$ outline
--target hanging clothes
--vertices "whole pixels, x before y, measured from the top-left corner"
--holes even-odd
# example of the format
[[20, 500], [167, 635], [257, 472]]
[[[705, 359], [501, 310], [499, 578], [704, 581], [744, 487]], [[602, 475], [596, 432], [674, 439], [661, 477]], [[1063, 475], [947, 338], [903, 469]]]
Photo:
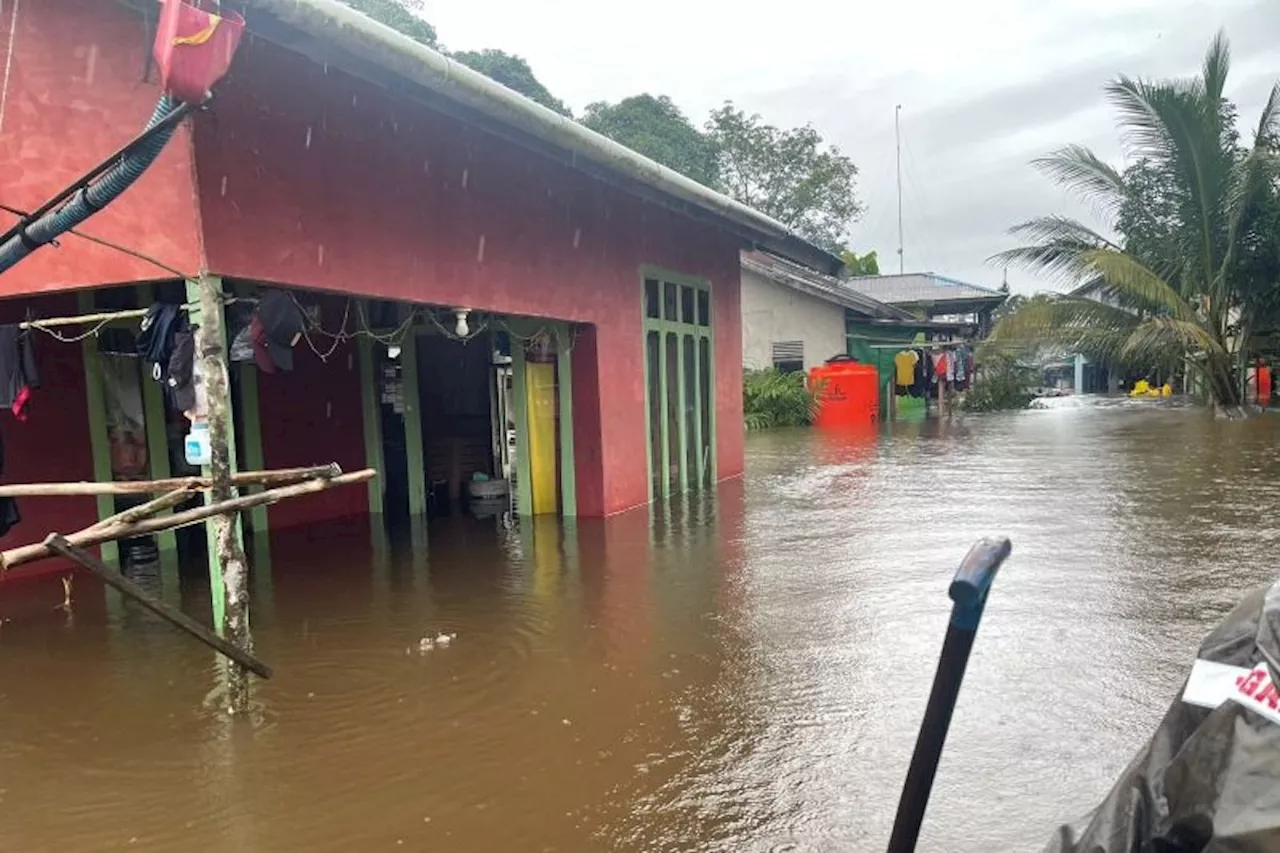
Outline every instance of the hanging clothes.
[[911, 391], [912, 396], [919, 398], [927, 397], [932, 379], [932, 361], [924, 351], [916, 349], [917, 360], [914, 379]]
[[894, 356], [895, 372], [895, 383], [897, 394], [900, 396], [907, 393], [909, 389], [914, 383], [919, 356], [912, 350], [904, 350], [899, 352]]
[[[10, 529], [21, 521], [21, 517], [16, 500], [10, 497], [0, 498], [0, 537], [5, 536]], [[4, 459], [4, 448], [2, 436], [0, 438], [0, 477], [3, 477]]]
[[195, 330], [199, 327], [190, 327], [177, 332], [173, 336], [169, 358], [164, 371], [166, 376], [165, 388], [175, 409], [191, 417], [197, 408], [194, 376], [195, 370]]
[[144, 360], [144, 364], [148, 372], [155, 381], [166, 384], [168, 376], [168, 369], [175, 333], [186, 329], [188, 325], [179, 305], [166, 303], [154, 303], [148, 310], [141, 322], [136, 344], [138, 353]]
[[23, 333], [17, 324], [0, 326], [0, 406], [11, 410], [18, 420], [27, 421], [26, 409], [32, 390], [38, 388], [40, 384], [35, 362], [33, 345], [29, 335]]
[[932, 354], [933, 372], [933, 385], [936, 386], [940, 382], [946, 382], [949, 374], [949, 360], [946, 351], [939, 351]]
[[968, 372], [968, 363], [969, 355], [967, 347], [962, 345], [955, 350], [953, 354], [953, 380], [956, 387], [961, 390], [967, 388]]

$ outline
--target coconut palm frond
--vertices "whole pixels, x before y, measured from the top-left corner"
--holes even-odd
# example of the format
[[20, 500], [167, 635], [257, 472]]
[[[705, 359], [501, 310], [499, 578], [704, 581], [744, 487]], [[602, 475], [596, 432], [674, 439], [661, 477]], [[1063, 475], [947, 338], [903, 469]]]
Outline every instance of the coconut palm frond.
[[1118, 351], [1139, 321], [1136, 315], [1128, 311], [1090, 299], [1056, 295], [1042, 295], [1026, 301], [996, 324], [990, 338], [995, 344], [1036, 348], [1051, 347], [1088, 350], [1087, 355]]
[[1082, 258], [1086, 252], [1102, 248], [1119, 249], [1114, 243], [1085, 224], [1066, 216], [1045, 216], [1029, 220], [1011, 228], [1010, 233], [1026, 241], [1026, 245], [995, 254], [990, 260], [995, 263], [1031, 269], [1048, 276], [1077, 282], [1089, 272]]
[[1230, 69], [1230, 49], [1225, 30], [1219, 29], [1206, 53], [1202, 69], [1202, 82], [1206, 98], [1216, 104], [1221, 101]]
[[1266, 147], [1272, 149], [1280, 147], [1280, 82], [1273, 86], [1255, 131], [1254, 147]]
[[1200, 324], [1164, 316], [1146, 318], [1133, 329], [1120, 353], [1122, 358], [1138, 363], [1157, 363], [1176, 364], [1188, 355], [1206, 354], [1217, 357], [1225, 356], [1225, 349]]
[[1113, 215], [1119, 209], [1128, 194], [1122, 174], [1100, 158], [1089, 148], [1079, 145], [1067, 145], [1045, 156], [1032, 161], [1032, 165], [1048, 175], [1060, 184], [1098, 206], [1100, 210]]
[[1097, 275], [1105, 279], [1108, 287], [1121, 297], [1127, 305], [1174, 316], [1178, 319], [1195, 322], [1196, 314], [1191, 305], [1164, 279], [1128, 253], [1111, 250], [1096, 250], [1085, 255], [1084, 262]]

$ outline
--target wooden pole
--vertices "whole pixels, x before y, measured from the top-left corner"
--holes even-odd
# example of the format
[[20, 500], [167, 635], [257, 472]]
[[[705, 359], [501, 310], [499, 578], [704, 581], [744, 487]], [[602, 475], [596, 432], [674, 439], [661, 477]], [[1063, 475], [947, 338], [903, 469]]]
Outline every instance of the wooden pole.
[[[157, 480], [106, 482], [79, 481], [75, 482], [0, 485], [0, 497], [148, 494], [181, 490], [191, 491], [210, 490], [214, 485], [214, 477], [189, 477]], [[237, 473], [230, 475], [231, 486], [253, 485], [276, 486], [325, 477], [335, 477], [342, 473], [339, 465], [320, 466]]]
[[93, 530], [110, 528], [116, 526], [130, 525], [177, 505], [188, 499], [194, 493], [190, 490], [184, 489], [178, 489], [140, 505], [116, 514], [100, 521], [88, 529]]
[[[233, 417], [229, 381], [221, 279], [205, 274], [196, 283], [200, 307], [200, 323], [195, 342], [196, 353], [201, 365], [211, 452], [209, 471], [211, 480], [210, 503], [225, 503], [234, 497], [231, 476], [234, 462], [231, 451]], [[247, 653], [253, 652], [249, 619], [248, 567], [233, 512], [213, 516], [210, 522], [214, 549], [211, 559], [216, 559], [222, 582], [222, 623], [219, 634]], [[249, 708], [249, 688], [246, 668], [232, 665], [228, 670], [228, 705], [233, 714], [246, 713]]]
[[186, 615], [151, 597], [140, 587], [117, 572], [112, 570], [92, 555], [73, 545], [57, 533], [48, 535], [44, 544], [54, 552], [74, 561], [94, 573], [106, 583], [175, 626], [185, 631], [240, 665], [265, 679], [270, 678], [273, 672], [268, 665], [248, 652], [227, 641]]
[[[130, 525], [116, 524], [108, 528], [95, 525], [65, 537], [73, 545], [85, 548], [128, 536], [140, 536], [199, 523], [218, 515], [233, 514], [256, 506], [273, 504], [287, 498], [318, 492], [332, 487], [368, 481], [377, 475], [373, 469], [365, 469], [329, 479], [321, 478], [202, 506], [180, 513], [142, 520]], [[7, 569], [52, 556], [52, 552], [42, 543], [35, 543], [0, 552], [0, 566]]]

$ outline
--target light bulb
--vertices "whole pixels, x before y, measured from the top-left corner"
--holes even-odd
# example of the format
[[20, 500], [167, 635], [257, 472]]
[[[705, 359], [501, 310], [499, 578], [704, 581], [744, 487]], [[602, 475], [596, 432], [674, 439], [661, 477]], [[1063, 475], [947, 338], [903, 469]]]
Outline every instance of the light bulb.
[[455, 328], [455, 332], [458, 337], [466, 337], [469, 333], [469, 326], [467, 320], [469, 309], [455, 309], [455, 313], [457, 320]]
[[394, 360], [399, 358], [401, 354], [401, 347], [397, 345], [389, 345], [387, 348], [387, 357]]

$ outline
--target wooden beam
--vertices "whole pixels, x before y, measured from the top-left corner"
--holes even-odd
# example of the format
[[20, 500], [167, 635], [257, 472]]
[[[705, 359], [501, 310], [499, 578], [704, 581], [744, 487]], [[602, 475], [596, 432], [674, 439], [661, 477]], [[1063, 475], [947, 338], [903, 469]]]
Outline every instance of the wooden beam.
[[[0, 486], [0, 497], [13, 497], [140, 494], [167, 492], [178, 490], [194, 491], [211, 490], [214, 484], [213, 477], [188, 477], [146, 481], [90, 482], [84, 481], [59, 483], [14, 484]], [[230, 475], [230, 482], [232, 486], [255, 485], [272, 486], [289, 484], [312, 479], [338, 476], [342, 472], [338, 465], [332, 463], [328, 465], [252, 472], [240, 472]]]
[[176, 627], [180, 628], [241, 666], [265, 679], [269, 679], [273, 673], [269, 666], [249, 652], [234, 645], [193, 620], [185, 614], [151, 597], [140, 587], [105, 565], [91, 554], [73, 545], [57, 533], [48, 535], [44, 543], [52, 551], [70, 559], [92, 572], [109, 585], [154, 613]]
[[[192, 525], [221, 514], [234, 513], [260, 505], [273, 504], [284, 499], [322, 491], [328, 488], [367, 481], [378, 474], [373, 469], [365, 469], [331, 478], [319, 478], [254, 494], [213, 503], [170, 515], [142, 520], [132, 525], [114, 525], [109, 528], [94, 526], [66, 537], [74, 546], [87, 547], [127, 536], [143, 535]], [[43, 544], [37, 543], [0, 552], [0, 568], [8, 569], [53, 555]]]

